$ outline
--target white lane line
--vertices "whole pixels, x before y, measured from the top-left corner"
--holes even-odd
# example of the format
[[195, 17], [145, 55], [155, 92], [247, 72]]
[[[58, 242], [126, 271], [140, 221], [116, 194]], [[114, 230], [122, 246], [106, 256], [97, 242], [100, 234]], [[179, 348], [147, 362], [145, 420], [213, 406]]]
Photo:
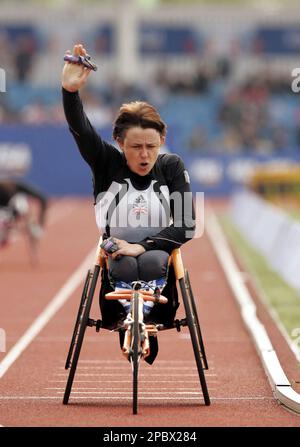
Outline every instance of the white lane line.
[[[155, 394], [162, 395], [164, 394], [169, 395], [167, 394], [182, 396], [186, 396], [193, 395], [202, 396], [202, 393], [199, 391], [175, 391], [171, 390], [167, 391], [162, 390], [144, 391], [140, 390], [139, 395], [141, 397], [147, 396], [149, 393], [151, 396], [155, 396]], [[132, 393], [129, 391], [80, 391], [73, 391], [72, 389], [72, 394], [80, 394], [84, 395], [89, 394], [104, 396], [108, 394], [109, 395], [117, 394], [119, 396], [132, 396]], [[64, 394], [64, 391], [56, 391], [56, 394]]]
[[[122, 360], [79, 360], [79, 365], [85, 363], [93, 363], [106, 364], [110, 364], [115, 363], [124, 365], [124, 359]], [[175, 364], [179, 363], [184, 364], [195, 364], [195, 361], [193, 360], [165, 360], [161, 359], [157, 361], [156, 365], [159, 366], [164, 363], [171, 364]], [[63, 361], [61, 361], [62, 364], [66, 363]]]
[[[101, 388], [92, 386], [94, 387], [74, 387], [72, 388], [72, 393], [74, 392], [73, 391], [84, 392], [87, 390], [94, 390], [105, 393], [110, 391], [111, 390], [116, 392], [120, 390], [123, 391], [124, 387], [119, 388], [121, 387], [114, 386], [116, 387], [105, 387], [105, 390]], [[194, 391], [196, 387], [188, 387], [184, 386], [186, 387], [176, 387], [177, 392], [178, 391]], [[44, 389], [47, 390], [65, 391], [65, 387], [49, 387]], [[151, 384], [151, 391], [159, 392], [165, 390], [167, 389], [165, 388], [159, 388], [155, 389]], [[143, 391], [143, 386], [138, 387], [142, 393]], [[173, 388], [170, 386], [168, 389], [169, 392], [171, 392]], [[150, 388], [145, 386], [144, 384], [144, 388], [148, 389]], [[171, 385], [175, 386], [175, 383], [171, 384]]]
[[[132, 383], [132, 380], [78, 380], [74, 379], [74, 385], [82, 384], [83, 383], [94, 384], [98, 383], [104, 386], [105, 386], [105, 390], [107, 388], [106, 384], [111, 385], [114, 383], [119, 383], [117, 384], [126, 383]], [[159, 385], [166, 383], [167, 383], [171, 386], [177, 385], [179, 383], [185, 384], [186, 383], [183, 379], [182, 383], [177, 381], [171, 382], [168, 380], [160, 380], [158, 384]], [[66, 383], [66, 380], [50, 380], [53, 384], [57, 384]], [[199, 379], [197, 382], [196, 379], [194, 383], [190, 381], [190, 385], [199, 386]], [[218, 381], [214, 379], [209, 379], [209, 383], [215, 383]], [[49, 388], [44, 388], [47, 389], [51, 389]], [[86, 389], [85, 386], [84, 389]]]
[[[79, 376], [83, 377], [87, 376], [88, 377], [99, 377], [106, 376], [111, 377], [111, 373], [84, 373], [76, 372], [76, 376], [79, 377]], [[199, 377], [195, 374], [184, 374], [178, 373], [180, 374], [170, 374], [169, 377], [188, 377], [192, 377], [196, 379]], [[161, 377], [161, 373], [156, 373], [158, 374], [150, 373], [152, 374], [145, 373], [145, 375], [141, 374], [140, 378], [148, 378], [150, 379], [156, 377]], [[59, 376], [64, 376], [65, 378], [66, 374], [64, 373], [57, 373], [54, 375]], [[114, 373], [114, 377], [118, 377], [118, 375]], [[123, 376], [122, 374], [121, 377]]]
[[[57, 400], [61, 400], [61, 396], [0, 396], [0, 400]], [[268, 400], [273, 401], [275, 398], [267, 396], [257, 397], [221, 397], [214, 397], [210, 396], [211, 400], [239, 401], [263, 401]], [[76, 400], [80, 399], [97, 400], [118, 400], [129, 400], [133, 397], [131, 393], [128, 397], [122, 396], [76, 396]], [[178, 396], [173, 398], [168, 396], [157, 397], [153, 398], [152, 396], [147, 397], [141, 397], [141, 400], [150, 400], [154, 401], [161, 400], [178, 400]], [[199, 400], [199, 396], [192, 397], [192, 396], [181, 397], [180, 405], [182, 404], [182, 400]]]
[[38, 337], [36, 338], [36, 342], [43, 343], [62, 342], [64, 343], [70, 341], [70, 336], [56, 336], [51, 337]]
[[[122, 372], [120, 371], [128, 371], [129, 369], [127, 364], [123, 366], [80, 366], [80, 370], [87, 370], [93, 372], [94, 370], [99, 371], [107, 370], [112, 372], [113, 374], [115, 370]], [[188, 366], [177, 366], [176, 369], [178, 372], [182, 371], [184, 375], [186, 371], [190, 371], [192, 367]], [[156, 368], [155, 366], [155, 371], [166, 371], [170, 370], [174, 371], [174, 367], [170, 366], [171, 367], [163, 366], [161, 367], [157, 366]], [[60, 369], [64, 369], [62, 366]], [[195, 371], [196, 369], [196, 364], [195, 366]]]
[[11, 349], [0, 363], [0, 378], [2, 378], [7, 371], [43, 328], [44, 328], [51, 319], [70, 297], [82, 281], [88, 269], [91, 265], [95, 251], [95, 249], [93, 249], [77, 269], [62, 287], [42, 312], [35, 320], [32, 324]]
[[[104, 379], [98, 380], [80, 380], [74, 379], [74, 383], [100, 383], [104, 384], [107, 383], [111, 384], [112, 383], [132, 383], [132, 380], [102, 380]], [[170, 384], [174, 383], [178, 384], [179, 383], [186, 383], [186, 381], [185, 380], [179, 381], [176, 379], [175, 381], [169, 380], [159, 380], [159, 383], [170, 383]], [[66, 380], [50, 380], [47, 382], [54, 383], [66, 383]], [[217, 380], [215, 379], [210, 379], [209, 382], [214, 382]], [[207, 378], [208, 377], [215, 376], [217, 375], [212, 375], [208, 376], [206, 373], [205, 377]], [[199, 383], [199, 379], [194, 381], [197, 385]], [[190, 381], [190, 383], [194, 383], [192, 382]]]
[[213, 211], [211, 211], [207, 220], [207, 231], [212, 245], [236, 300], [240, 307], [241, 316], [248, 330], [251, 335], [275, 396], [282, 404], [297, 413], [300, 413], [300, 394], [293, 389], [281, 365], [264, 326], [258, 318], [256, 310], [256, 306], [246, 285], [234, 258], [229, 245]]

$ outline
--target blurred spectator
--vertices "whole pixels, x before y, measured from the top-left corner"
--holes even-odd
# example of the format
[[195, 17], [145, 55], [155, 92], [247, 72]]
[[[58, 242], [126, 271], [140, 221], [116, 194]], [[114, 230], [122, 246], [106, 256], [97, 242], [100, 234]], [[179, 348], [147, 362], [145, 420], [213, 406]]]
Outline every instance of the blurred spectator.
[[[151, 102], [166, 110], [169, 115], [168, 122], [172, 124], [172, 113], [174, 113], [174, 126], [182, 125], [182, 133], [186, 135], [183, 145], [188, 152], [216, 151], [265, 153], [272, 151], [282, 151], [292, 140], [300, 146], [300, 109], [292, 115], [292, 119], [288, 121], [291, 108], [291, 79], [286, 76], [266, 70], [247, 76], [239, 85], [233, 82], [234, 71], [230, 60], [224, 56], [213, 57], [211, 53], [208, 58], [198, 63], [196, 70], [188, 75], [171, 70], [166, 62], [161, 62], [157, 71], [150, 79], [144, 80], [144, 85], [135, 83], [130, 84], [122, 82], [116, 75], [105, 81], [95, 89], [86, 89], [83, 93], [87, 114], [95, 126], [102, 127], [110, 125], [117, 106], [121, 103], [137, 99]], [[46, 86], [42, 91], [35, 92], [34, 84], [30, 82], [31, 70], [35, 59], [36, 49], [34, 39], [27, 35], [19, 36], [18, 48], [11, 47], [4, 32], [0, 34], [0, 48], [10, 48], [10, 51], [2, 51], [6, 66], [11, 68], [15, 63], [15, 71], [21, 96], [23, 86], [26, 97], [32, 95], [25, 106], [10, 108], [9, 93], [0, 96], [0, 122], [6, 123], [17, 122], [33, 125], [51, 123], [60, 124], [65, 122], [60, 100], [53, 104], [53, 96]], [[189, 122], [190, 108], [184, 108], [184, 102], [180, 102], [182, 109], [172, 108], [172, 100], [179, 97], [188, 97], [188, 104], [195, 104], [195, 110], [201, 109], [201, 116], [191, 116], [193, 123]], [[53, 41], [53, 46], [49, 44], [47, 51], [56, 51], [57, 42]]]
[[203, 151], [207, 151], [209, 148], [209, 142], [207, 136], [206, 130], [200, 125], [193, 129], [190, 139], [188, 142], [187, 148], [188, 152], [194, 153]]
[[32, 103], [27, 105], [22, 109], [20, 113], [20, 117], [23, 123], [28, 124], [39, 125], [44, 124], [50, 121], [49, 112], [48, 107], [41, 102], [40, 101], [36, 101]]
[[110, 108], [104, 105], [100, 95], [86, 88], [82, 90], [81, 96], [85, 104], [85, 109], [86, 113], [90, 120], [93, 125], [101, 127], [111, 124], [112, 118], [112, 113]]
[[[223, 142], [225, 150], [236, 151], [250, 151], [258, 153], [267, 153], [272, 151], [283, 150], [288, 144], [288, 136], [283, 121], [286, 117], [289, 111], [290, 105], [285, 95], [291, 92], [290, 85], [290, 80], [283, 76], [265, 71], [248, 77], [244, 82], [226, 95], [219, 109], [219, 120], [223, 127]], [[275, 104], [273, 99], [278, 97], [279, 94], [280, 100], [276, 99]], [[217, 143], [222, 145], [222, 139]]]
[[288, 136], [287, 129], [282, 126], [276, 126], [272, 129], [272, 133], [271, 137], [273, 146], [272, 149], [275, 151], [281, 151], [285, 149], [287, 147], [288, 143]]
[[0, 67], [5, 70], [6, 74], [6, 78], [10, 76], [12, 72], [13, 62], [13, 51], [11, 43], [6, 32], [0, 29], [0, 54], [1, 56]]
[[218, 59], [216, 63], [217, 76], [223, 79], [228, 79], [231, 74], [232, 70], [232, 64], [228, 57], [223, 56]]
[[18, 37], [15, 47], [14, 60], [15, 64], [16, 78], [19, 82], [23, 82], [27, 80], [29, 76], [31, 71], [35, 53], [36, 49], [35, 43], [31, 36], [25, 34]]
[[296, 132], [295, 139], [296, 143], [299, 147], [300, 149], [300, 106], [296, 109], [295, 116], [295, 127], [296, 129], [295, 134]]

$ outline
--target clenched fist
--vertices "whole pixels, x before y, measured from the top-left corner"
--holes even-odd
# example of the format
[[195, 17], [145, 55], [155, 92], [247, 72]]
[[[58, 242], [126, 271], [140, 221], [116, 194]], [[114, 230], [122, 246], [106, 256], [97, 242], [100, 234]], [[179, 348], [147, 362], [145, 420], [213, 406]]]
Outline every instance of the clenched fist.
[[[85, 84], [88, 77], [91, 71], [90, 69], [80, 64], [70, 63], [71, 62], [66, 62], [63, 68], [62, 77], [62, 85], [64, 89], [70, 92], [76, 92]], [[73, 56], [86, 56], [87, 53], [85, 49], [82, 44], [74, 45], [73, 52]], [[72, 52], [68, 51], [65, 53], [69, 54]]]

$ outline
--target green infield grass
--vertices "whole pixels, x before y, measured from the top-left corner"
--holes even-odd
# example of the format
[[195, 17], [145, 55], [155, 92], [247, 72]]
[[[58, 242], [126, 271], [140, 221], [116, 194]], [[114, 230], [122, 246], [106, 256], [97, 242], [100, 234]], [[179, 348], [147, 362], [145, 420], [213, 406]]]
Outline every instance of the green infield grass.
[[280, 322], [289, 338], [297, 345], [300, 356], [300, 343], [298, 343], [300, 332], [300, 293], [295, 289], [291, 287], [275, 272], [269, 266], [264, 256], [259, 253], [253, 246], [249, 244], [227, 214], [218, 214], [217, 216], [224, 232], [234, 248], [244, 267], [254, 280], [254, 282], [260, 295], [263, 299], [276, 320]]
[[293, 219], [300, 220], [300, 210], [298, 209], [293, 209], [288, 211], [289, 214]]

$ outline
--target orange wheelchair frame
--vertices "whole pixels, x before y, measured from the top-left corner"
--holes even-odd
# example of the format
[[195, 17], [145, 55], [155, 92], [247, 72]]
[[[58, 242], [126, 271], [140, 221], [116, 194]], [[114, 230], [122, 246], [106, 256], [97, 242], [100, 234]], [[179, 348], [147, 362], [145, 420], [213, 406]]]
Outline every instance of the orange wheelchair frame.
[[[133, 381], [133, 414], [137, 414], [138, 404], [138, 371], [140, 358], [145, 358], [150, 354], [149, 335], [156, 336], [159, 331], [174, 328], [180, 331], [182, 327], [188, 326], [189, 331], [205, 405], [210, 405], [210, 399], [206, 382], [204, 371], [208, 369], [208, 365], [195, 302], [188, 272], [183, 265], [180, 249], [174, 249], [169, 258], [169, 264], [172, 264], [175, 274], [175, 279], [179, 282], [182, 299], [186, 316], [180, 320], [175, 319], [171, 327], [166, 327], [162, 324], [154, 324], [148, 325], [143, 322], [143, 302], [149, 300], [159, 303], [167, 303], [168, 299], [161, 295], [159, 291], [145, 291], [137, 280], [132, 290], [110, 292], [105, 294], [105, 299], [112, 300], [125, 299], [130, 301], [130, 310], [122, 324], [117, 330], [124, 330], [125, 334], [122, 349], [124, 355], [132, 363]], [[87, 327], [95, 327], [98, 333], [101, 329], [112, 329], [106, 327], [100, 319], [95, 320], [89, 317], [93, 299], [101, 268], [107, 268], [107, 260], [104, 252], [101, 248], [102, 237], [100, 237], [96, 253], [96, 258], [93, 271], [88, 270], [82, 294], [74, 329], [64, 369], [70, 369], [63, 399], [63, 404], [68, 404], [85, 332]]]

